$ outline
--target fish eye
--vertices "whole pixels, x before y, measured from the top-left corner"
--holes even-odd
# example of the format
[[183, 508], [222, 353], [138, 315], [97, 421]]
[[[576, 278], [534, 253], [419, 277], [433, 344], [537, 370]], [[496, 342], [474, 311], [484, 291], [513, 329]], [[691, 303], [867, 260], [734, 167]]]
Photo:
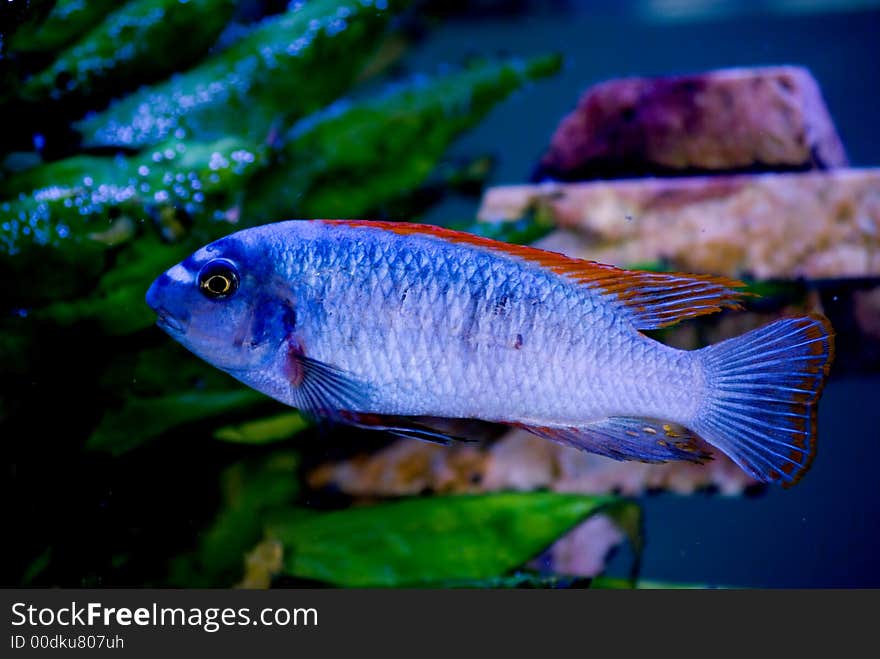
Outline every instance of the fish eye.
[[239, 276], [235, 265], [226, 259], [214, 259], [205, 265], [198, 274], [199, 290], [207, 297], [213, 299], [220, 299], [230, 296], [237, 290], [239, 283]]

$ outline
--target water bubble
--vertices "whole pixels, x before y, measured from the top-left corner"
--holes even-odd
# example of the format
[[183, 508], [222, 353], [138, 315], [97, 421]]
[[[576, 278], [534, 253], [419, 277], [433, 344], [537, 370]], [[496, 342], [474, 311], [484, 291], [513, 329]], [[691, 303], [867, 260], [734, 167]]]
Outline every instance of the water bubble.
[[328, 36], [334, 36], [342, 32], [346, 29], [347, 25], [346, 21], [342, 19], [334, 19], [328, 23], [326, 28], [326, 32]]
[[213, 171], [223, 168], [227, 168], [229, 164], [228, 160], [224, 156], [218, 152], [214, 152], [211, 156], [209, 162], [209, 168]]

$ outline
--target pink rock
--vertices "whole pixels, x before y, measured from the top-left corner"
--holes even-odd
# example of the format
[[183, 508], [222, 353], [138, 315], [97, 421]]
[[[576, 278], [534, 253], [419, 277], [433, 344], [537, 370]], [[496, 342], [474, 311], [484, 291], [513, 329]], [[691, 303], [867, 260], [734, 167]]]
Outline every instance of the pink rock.
[[585, 91], [575, 110], [560, 123], [534, 177], [538, 179], [578, 180], [663, 173], [821, 169], [848, 165], [845, 152], [814, 78], [805, 68], [787, 67], [729, 69], [676, 77], [617, 79], [597, 85]]

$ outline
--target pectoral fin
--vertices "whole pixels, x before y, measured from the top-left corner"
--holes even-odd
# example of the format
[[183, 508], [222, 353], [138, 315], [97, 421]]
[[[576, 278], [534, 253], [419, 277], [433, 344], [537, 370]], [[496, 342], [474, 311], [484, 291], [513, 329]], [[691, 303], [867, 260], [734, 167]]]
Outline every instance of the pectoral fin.
[[339, 368], [305, 356], [299, 349], [292, 347], [288, 350], [287, 374], [291, 387], [291, 398], [294, 406], [307, 415], [317, 417], [338, 417], [341, 411], [361, 409], [367, 406], [370, 398], [368, 385], [359, 381], [351, 374]]
[[609, 417], [584, 426], [566, 427], [520, 426], [536, 435], [583, 450], [623, 461], [632, 460], [654, 463], [676, 460], [683, 460], [700, 463], [712, 458], [703, 448], [695, 435], [681, 426], [652, 419], [628, 417]]

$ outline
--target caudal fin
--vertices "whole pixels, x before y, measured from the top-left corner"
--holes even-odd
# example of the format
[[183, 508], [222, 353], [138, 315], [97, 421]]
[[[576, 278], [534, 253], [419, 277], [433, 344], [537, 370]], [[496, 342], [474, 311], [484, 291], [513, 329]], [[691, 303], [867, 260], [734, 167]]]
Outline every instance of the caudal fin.
[[708, 395], [698, 418], [691, 426], [701, 437], [724, 452], [753, 477], [763, 482], [782, 481], [785, 486], [796, 484], [809, 468], [815, 456], [817, 435], [816, 407], [834, 355], [833, 328], [822, 315], [783, 318], [749, 333], [702, 349], [707, 382]]

